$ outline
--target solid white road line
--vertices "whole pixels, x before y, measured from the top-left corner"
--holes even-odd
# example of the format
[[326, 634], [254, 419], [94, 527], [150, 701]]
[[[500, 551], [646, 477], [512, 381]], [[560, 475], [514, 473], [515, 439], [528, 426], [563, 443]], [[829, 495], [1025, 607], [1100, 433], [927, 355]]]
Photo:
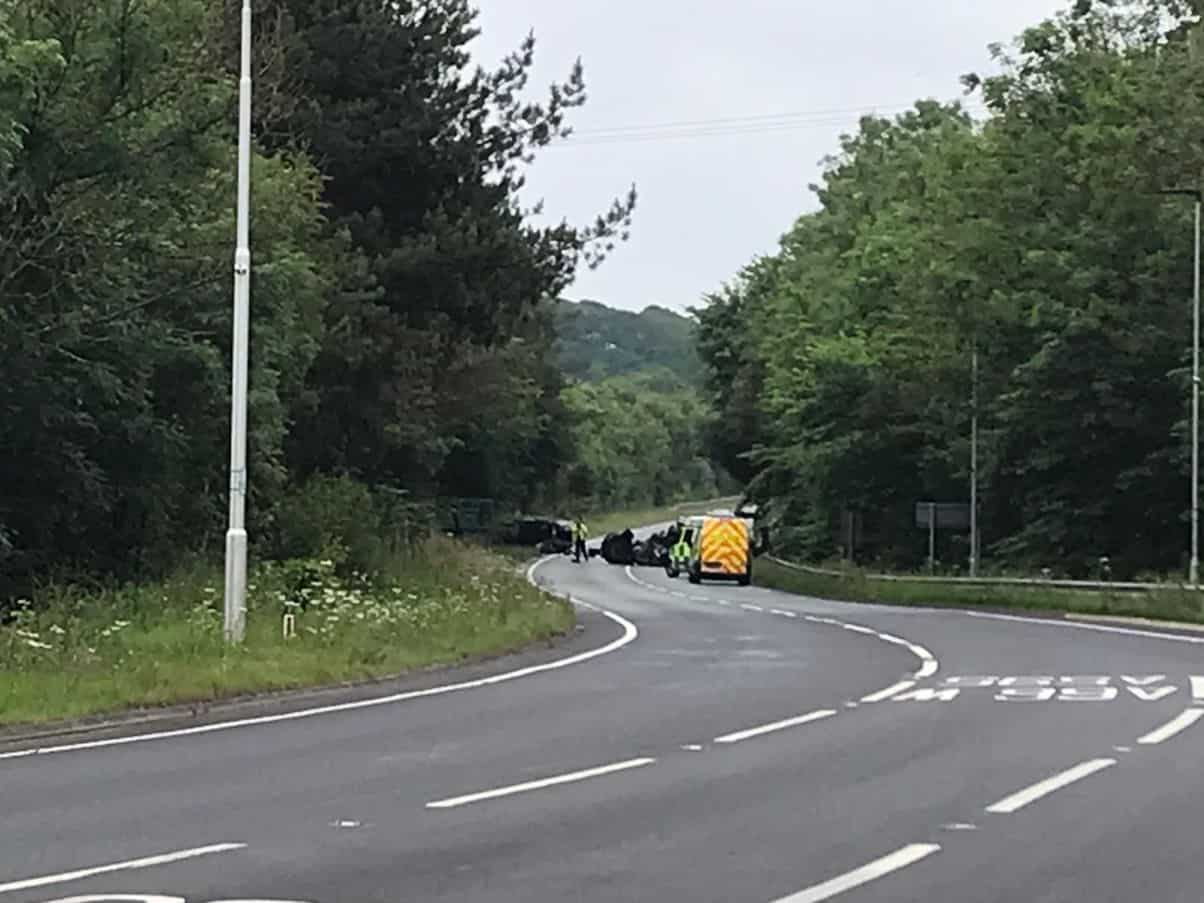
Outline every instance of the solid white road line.
[[1158, 744], [1174, 736], [1197, 722], [1204, 714], [1204, 709], [1194, 708], [1185, 711], [1167, 723], [1139, 738], [1137, 742], [1144, 745]]
[[1115, 764], [1116, 759], [1102, 758], [1087, 761], [1050, 778], [1042, 781], [1009, 796], [986, 808], [986, 812], [1007, 814], [1012, 813], [1043, 797]]
[[877, 632], [871, 629], [854, 624], [846, 623], [841, 626], [845, 629], [850, 631], [864, 634], [878, 636]]
[[798, 614], [794, 612], [778, 609], [771, 609], [771, 613], [776, 615], [794, 619], [798, 617]]
[[714, 743], [730, 744], [754, 737], [824, 719], [837, 714], [836, 710], [820, 710], [804, 715], [768, 724], [721, 736], [714, 739]]
[[935, 660], [935, 656], [928, 650], [926, 648], [910, 642], [907, 647], [916, 655], [922, 659], [929, 660]]
[[912, 844], [845, 874], [778, 900], [773, 903], [819, 903], [913, 864], [939, 851], [941, 847], [935, 844]]
[[581, 781], [617, 772], [642, 767], [655, 762], [656, 758], [644, 757], [552, 777], [427, 803], [426, 809], [446, 809], [557, 785]]
[[938, 669], [938, 664], [935, 658], [929, 658], [924, 660], [922, 666], [916, 673], [916, 677], [922, 679], [930, 677], [936, 673]]
[[[246, 727], [298, 720], [330, 714], [395, 704], [413, 699], [435, 696], [498, 684], [582, 663], [616, 651], [635, 641], [639, 635], [637, 627], [627, 619], [615, 613], [569, 598], [577, 605], [597, 612], [622, 627], [623, 633], [619, 638], [601, 647], [561, 659], [483, 678], [379, 697], [276, 714], [218, 722], [186, 728], [162, 731], [0, 753], [0, 760], [14, 759], [123, 745], [204, 734]], [[541, 565], [560, 556], [550, 556], [533, 564], [527, 571], [528, 579], [534, 584], [534, 572]]]
[[883, 701], [899, 693], [909, 689], [915, 686], [915, 681], [905, 680], [884, 689], [863, 697], [860, 701], [869, 703]]
[[163, 854], [51, 875], [21, 880], [0, 884], [0, 893], [6, 893], [73, 881], [98, 875], [120, 871], [144, 869], [213, 854], [236, 851], [245, 848], [247, 844], [237, 843], [224, 843]]
[[1049, 627], [1059, 627], [1157, 639], [1195, 644], [1204, 644], [1204, 636], [1189, 636], [1136, 629], [1068, 621], [971, 611], [959, 609], [925, 609], [925, 613], [942, 614], [958, 614], [969, 617], [1026, 623]]
[[741, 608], [747, 611], [756, 612], [763, 612], [764, 610], [762, 607], [755, 605], [745, 603], [740, 605]]
[[1200, 700], [1204, 700], [1204, 677], [1198, 676], [1190, 676], [1189, 680], [1191, 685], [1193, 699]]

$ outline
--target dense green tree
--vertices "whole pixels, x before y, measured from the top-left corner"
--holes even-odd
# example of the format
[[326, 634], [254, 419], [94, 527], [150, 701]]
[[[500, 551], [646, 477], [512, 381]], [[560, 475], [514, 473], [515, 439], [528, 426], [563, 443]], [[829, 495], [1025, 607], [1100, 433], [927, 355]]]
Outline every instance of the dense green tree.
[[[631, 193], [586, 227], [537, 228], [516, 200], [533, 153], [566, 132], [566, 115], [585, 100], [580, 66], [538, 104], [525, 99], [533, 39], [489, 73], [468, 65], [475, 15], [466, 1], [277, 0], [256, 5], [252, 242], [254, 249], [250, 394], [250, 528], [260, 554], [291, 554], [324, 531], [317, 514], [348, 486], [339, 524], [366, 497], [383, 512], [401, 503], [415, 513], [434, 495], [485, 495], [516, 506], [555, 498], [576, 447], [554, 348], [556, 299], [579, 266], [596, 265], [624, 234], [634, 203]], [[0, 430], [8, 453], [0, 473], [0, 565], [8, 593], [49, 572], [128, 577], [170, 567], [187, 553], [211, 550], [223, 531], [228, 479], [230, 312], [239, 3], [195, 0], [0, 0]]]
[[[979, 127], [957, 109], [925, 101], [895, 120], [869, 118], [845, 141], [816, 189], [821, 209], [800, 219], [771, 259], [758, 261], [736, 286], [716, 295], [702, 313], [702, 351], [723, 406], [745, 404], [762, 427], [736, 454], [753, 461], [753, 488], [774, 501], [797, 547], [816, 557], [832, 554], [840, 511], [860, 510], [867, 521], [861, 556], [915, 564], [923, 553], [923, 538], [911, 525], [911, 504], [921, 499], [967, 500], [971, 398], [976, 394], [980, 428], [983, 544], [991, 557], [1031, 567], [1050, 564], [1086, 574], [1097, 556], [1110, 555], [1118, 573], [1181, 565], [1187, 480], [1184, 369], [1190, 344], [1190, 234], [1188, 204], [1157, 196], [1160, 189], [1201, 184], [1204, 76], [1190, 4], [1150, 2], [1075, 3], [1066, 13], [1024, 32], [1010, 52], [998, 49], [999, 76], [965, 79], [986, 101], [991, 116]], [[752, 405], [737, 395], [740, 385], [755, 387]]]
[[687, 496], [710, 495], [716, 491], [717, 476], [706, 455], [703, 440], [710, 417], [710, 409], [696, 390], [676, 380], [668, 370], [652, 370], [569, 387], [563, 394], [572, 424], [575, 447], [574, 463], [567, 476], [566, 495], [588, 506], [618, 508], [671, 502]]
[[569, 379], [598, 380], [614, 376], [633, 374], [651, 368], [664, 368], [686, 383], [695, 384], [701, 381], [701, 363], [695, 347], [696, 324], [691, 318], [658, 306], [650, 306], [639, 312], [615, 309], [593, 301], [561, 302], [557, 309], [556, 329], [558, 362]]
[[[0, 85], [5, 97], [0, 239], [0, 410], [6, 456], [0, 475], [0, 523], [13, 549], [5, 571], [9, 577], [75, 566], [127, 574], [142, 566], [168, 566], [182, 548], [198, 545], [219, 526], [226, 481], [230, 243], [233, 210], [231, 112], [233, 85], [217, 64], [211, 8], [198, 0], [93, 4], [59, 0], [26, 0], [5, 4]], [[279, 481], [285, 414], [313, 355], [324, 281], [316, 275], [319, 176], [305, 161], [284, 155], [257, 160], [255, 189], [259, 207], [252, 412], [253, 485], [267, 489]]]
[[[266, 18], [282, 37], [284, 92], [293, 96], [264, 122], [264, 140], [271, 148], [301, 146], [318, 161], [327, 180], [324, 195], [332, 225], [350, 238], [342, 290], [327, 308], [325, 340], [308, 380], [311, 393], [292, 438], [292, 457], [301, 471], [345, 469], [371, 482], [402, 484], [423, 491], [457, 491], [466, 448], [478, 444], [480, 423], [517, 431], [500, 444], [521, 444], [537, 434], [523, 418], [502, 418], [496, 394], [459, 392], [460, 378], [506, 359], [496, 348], [523, 334], [536, 310], [565, 288], [580, 261], [596, 263], [625, 228], [634, 203], [634, 193], [588, 227], [535, 228], [517, 201], [523, 168], [537, 150], [567, 132], [566, 115], [586, 99], [580, 64], [539, 103], [524, 99], [535, 47], [530, 37], [493, 72], [471, 67], [468, 45], [475, 36], [475, 12], [466, 1], [278, 0]], [[512, 383], [533, 415], [539, 394]]]

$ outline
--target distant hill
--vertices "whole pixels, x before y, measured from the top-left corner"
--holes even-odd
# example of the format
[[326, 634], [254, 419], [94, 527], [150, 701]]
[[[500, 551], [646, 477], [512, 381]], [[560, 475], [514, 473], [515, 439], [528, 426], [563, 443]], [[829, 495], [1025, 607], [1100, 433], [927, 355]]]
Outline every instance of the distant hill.
[[660, 368], [667, 370], [691, 385], [701, 380], [702, 366], [694, 345], [694, 321], [665, 308], [650, 306], [638, 313], [615, 309], [593, 301], [572, 302], [560, 301], [557, 311], [557, 350], [560, 363], [567, 376], [585, 381], [593, 381]]

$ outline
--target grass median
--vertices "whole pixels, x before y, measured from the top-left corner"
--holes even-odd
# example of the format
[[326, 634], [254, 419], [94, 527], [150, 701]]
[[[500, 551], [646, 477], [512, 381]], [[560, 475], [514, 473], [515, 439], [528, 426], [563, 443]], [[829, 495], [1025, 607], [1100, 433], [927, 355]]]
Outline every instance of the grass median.
[[[19, 605], [14, 621], [0, 628], [0, 726], [37, 723], [179, 703], [218, 700], [255, 692], [324, 686], [396, 675], [428, 666], [452, 664], [480, 656], [512, 651], [565, 634], [575, 622], [571, 606], [532, 587], [510, 562], [479, 549], [437, 537], [378, 576], [337, 576], [333, 561], [298, 561], [264, 564], [249, 579], [247, 637], [242, 647], [228, 648], [222, 637], [222, 576], [219, 570], [198, 567], [163, 583], [97, 592], [48, 587], [36, 600]], [[295, 635], [284, 637], [284, 615], [295, 618]]]
[[1131, 617], [1204, 624], [1204, 594], [1174, 587], [1148, 592], [1061, 589], [1038, 587], [940, 584], [915, 582], [872, 580], [855, 571], [845, 576], [829, 576], [790, 568], [762, 558], [755, 566], [756, 583], [796, 594], [843, 601], [912, 606], [938, 606], [1052, 613], [1069, 613], [1093, 616]]

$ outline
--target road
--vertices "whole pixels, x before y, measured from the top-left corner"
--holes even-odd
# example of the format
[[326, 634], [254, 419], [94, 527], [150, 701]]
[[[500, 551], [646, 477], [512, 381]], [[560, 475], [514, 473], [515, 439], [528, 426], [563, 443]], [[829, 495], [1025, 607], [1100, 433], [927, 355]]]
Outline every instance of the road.
[[307, 901], [312, 902], [626, 900], [804, 903], [819, 901], [1196, 901], [1204, 884], [1197, 815], [1204, 807], [1204, 724], [1204, 635], [940, 611], [847, 605], [725, 585], [692, 586], [658, 572], [557, 559], [540, 565], [534, 579], [589, 605], [572, 648], [482, 670], [376, 699], [283, 718], [259, 716], [136, 737], [87, 739], [0, 752], [0, 903]]

